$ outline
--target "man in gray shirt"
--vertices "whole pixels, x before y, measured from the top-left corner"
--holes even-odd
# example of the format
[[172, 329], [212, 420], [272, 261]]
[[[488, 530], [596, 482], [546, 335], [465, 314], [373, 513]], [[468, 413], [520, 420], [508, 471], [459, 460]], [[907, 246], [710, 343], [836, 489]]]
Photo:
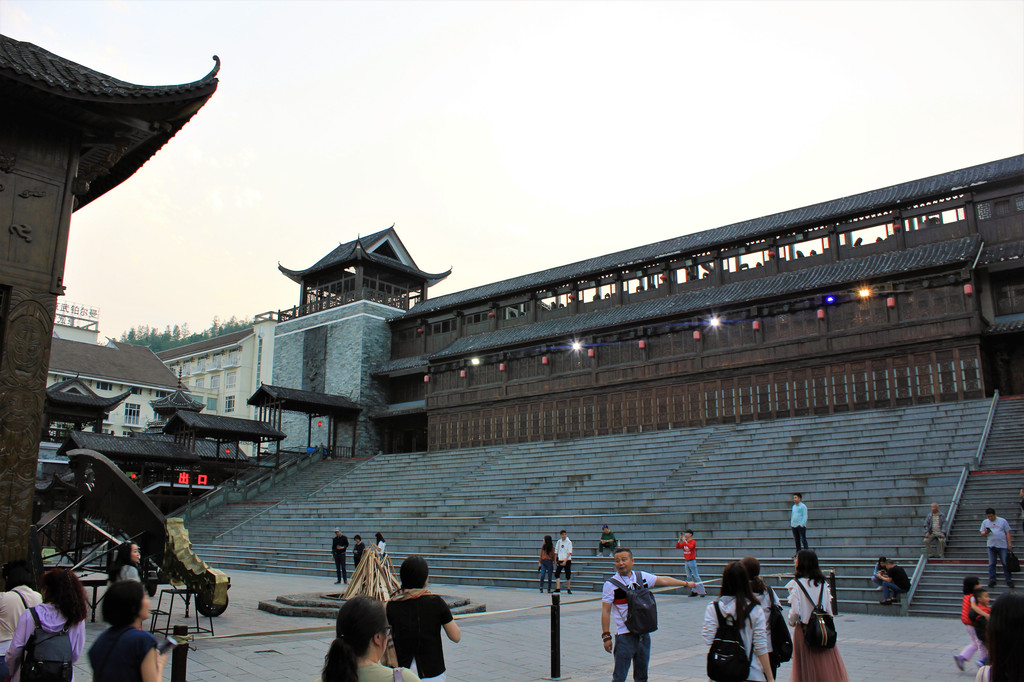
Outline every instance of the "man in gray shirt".
[[996, 586], [996, 564], [997, 556], [1002, 565], [1007, 586], [1012, 589], [1014, 585], [1011, 573], [1007, 565], [1008, 554], [1012, 549], [1012, 543], [1010, 527], [1008, 523], [1004, 518], [996, 516], [994, 508], [986, 508], [986, 520], [981, 523], [980, 534], [987, 537], [987, 541], [989, 581], [988, 586], [991, 588]]

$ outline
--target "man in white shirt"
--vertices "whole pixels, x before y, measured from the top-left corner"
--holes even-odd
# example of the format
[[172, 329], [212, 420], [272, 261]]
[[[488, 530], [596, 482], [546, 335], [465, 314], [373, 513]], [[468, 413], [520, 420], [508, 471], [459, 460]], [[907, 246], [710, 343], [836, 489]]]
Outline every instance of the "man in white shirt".
[[560, 532], [560, 539], [555, 543], [556, 563], [555, 574], [556, 584], [556, 588], [555, 592], [560, 592], [560, 576], [564, 567], [566, 577], [568, 594], [572, 594], [571, 587], [571, 563], [573, 547], [572, 541], [568, 539], [566, 530], [562, 529]]
[[997, 559], [1002, 563], [1007, 587], [1013, 589], [1014, 585], [1012, 574], [1007, 565], [1008, 555], [1012, 550], [1011, 528], [1004, 518], [996, 516], [995, 509], [990, 507], [985, 510], [986, 520], [981, 523], [980, 534], [987, 537], [987, 545], [989, 564], [989, 588], [996, 587], [996, 563]]
[[[612, 680], [616, 682], [624, 682], [632, 663], [634, 680], [643, 682], [648, 679], [648, 667], [650, 656], [650, 633], [640, 634], [631, 633], [626, 625], [628, 602], [625, 592], [609, 579], [603, 584], [601, 621], [603, 645], [606, 651], [614, 654], [615, 664]], [[631, 550], [620, 547], [615, 550], [614, 559], [617, 574], [612, 578], [631, 589], [635, 589], [638, 581], [642, 579], [648, 588], [659, 586], [674, 586], [696, 588], [697, 584], [666, 576], [659, 576], [641, 571], [633, 573], [634, 560]], [[614, 615], [615, 627], [614, 648], [610, 627], [612, 613]]]

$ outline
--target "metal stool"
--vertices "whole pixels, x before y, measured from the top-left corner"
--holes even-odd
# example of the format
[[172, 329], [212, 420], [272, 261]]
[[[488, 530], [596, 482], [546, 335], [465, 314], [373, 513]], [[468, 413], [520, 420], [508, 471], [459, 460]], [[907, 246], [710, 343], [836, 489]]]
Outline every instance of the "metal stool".
[[[184, 603], [184, 618], [188, 619], [192, 600], [195, 593], [186, 587], [179, 588], [161, 589], [157, 607], [151, 611], [151, 622], [150, 633], [154, 634], [159, 633], [165, 636], [173, 634], [173, 628], [171, 621], [173, 609], [176, 598], [180, 598]], [[200, 616], [197, 608], [194, 613], [195, 625], [187, 625], [189, 634], [205, 634], [214, 635], [214, 630], [212, 618], [208, 617], [209, 627], [202, 627], [199, 620]], [[167, 616], [164, 627], [157, 628], [157, 622], [159, 616]], [[168, 604], [165, 611], [163, 605], [165, 594], [168, 598]]]

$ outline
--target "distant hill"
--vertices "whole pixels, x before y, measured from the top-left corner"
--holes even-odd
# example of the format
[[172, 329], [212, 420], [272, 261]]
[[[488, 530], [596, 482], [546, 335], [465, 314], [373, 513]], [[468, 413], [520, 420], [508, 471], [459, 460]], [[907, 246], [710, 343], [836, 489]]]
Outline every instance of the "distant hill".
[[222, 323], [216, 315], [208, 328], [200, 332], [192, 332], [187, 323], [172, 326], [168, 325], [162, 331], [157, 328], [142, 324], [123, 332], [117, 340], [121, 342], [133, 345], [147, 346], [155, 353], [180, 346], [213, 338], [225, 334], [246, 329], [253, 325], [253, 320], [249, 318], [240, 319], [233, 315], [228, 321]]

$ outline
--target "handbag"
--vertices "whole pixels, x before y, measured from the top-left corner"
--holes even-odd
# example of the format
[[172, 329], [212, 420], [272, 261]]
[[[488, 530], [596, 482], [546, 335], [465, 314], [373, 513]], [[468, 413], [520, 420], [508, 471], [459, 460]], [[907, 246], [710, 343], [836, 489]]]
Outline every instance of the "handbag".
[[1006, 566], [1007, 570], [1012, 573], [1020, 572], [1020, 562], [1018, 558], [1012, 551], [1008, 551]]
[[[830, 649], [835, 647], [837, 640], [837, 633], [832, 615], [823, 610], [822, 605], [825, 584], [822, 584], [817, 604], [813, 606], [811, 615], [808, 620], [803, 626], [805, 641], [810, 648]], [[801, 583], [797, 580], [797, 584], [810, 603], [815, 604]]]

